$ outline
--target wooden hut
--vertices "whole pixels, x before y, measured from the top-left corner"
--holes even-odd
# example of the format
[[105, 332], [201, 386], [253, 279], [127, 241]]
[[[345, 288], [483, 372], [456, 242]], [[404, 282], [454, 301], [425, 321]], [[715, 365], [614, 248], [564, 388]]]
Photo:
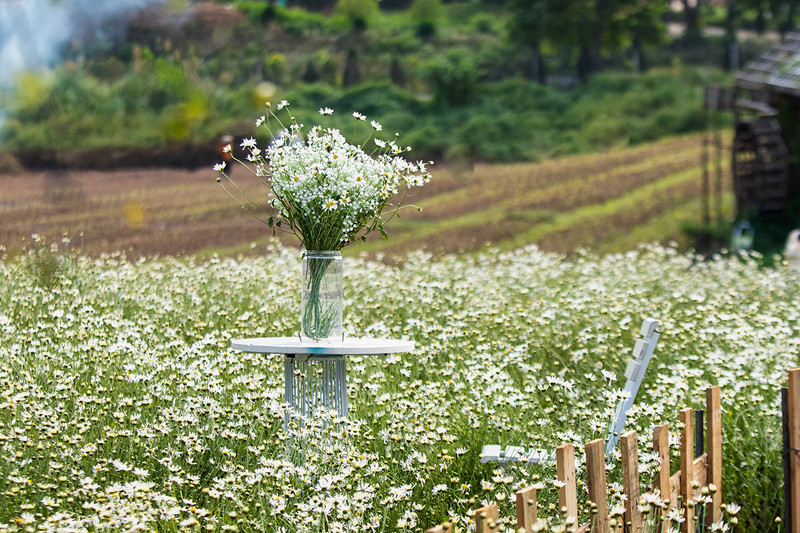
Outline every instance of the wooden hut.
[[792, 203], [793, 196], [800, 190], [797, 186], [800, 155], [800, 57], [800, 32], [786, 33], [783, 40], [737, 73], [733, 88], [733, 104], [735, 115], [735, 134], [733, 144], [732, 171], [738, 214], [753, 215], [763, 218], [783, 217]]

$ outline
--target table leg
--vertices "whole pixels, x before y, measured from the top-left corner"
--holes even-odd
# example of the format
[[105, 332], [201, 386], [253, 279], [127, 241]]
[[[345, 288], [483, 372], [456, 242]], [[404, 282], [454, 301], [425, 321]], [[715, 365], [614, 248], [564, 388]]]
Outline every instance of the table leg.
[[318, 357], [303, 355], [286, 355], [284, 362], [285, 390], [285, 400], [287, 407], [285, 427], [288, 431], [291, 414], [307, 417], [313, 416], [315, 411], [322, 410], [329, 411], [334, 410], [339, 417], [346, 418], [348, 410], [346, 376], [346, 356], [330, 356]]
[[285, 390], [284, 396], [286, 409], [284, 428], [288, 433], [290, 421], [290, 412], [294, 407], [294, 357], [290, 355], [286, 355], [284, 359], [284, 368]]
[[341, 362], [335, 363], [333, 384], [336, 390], [337, 410], [340, 417], [347, 418], [348, 410], [347, 389], [346, 366], [344, 357], [342, 357]]

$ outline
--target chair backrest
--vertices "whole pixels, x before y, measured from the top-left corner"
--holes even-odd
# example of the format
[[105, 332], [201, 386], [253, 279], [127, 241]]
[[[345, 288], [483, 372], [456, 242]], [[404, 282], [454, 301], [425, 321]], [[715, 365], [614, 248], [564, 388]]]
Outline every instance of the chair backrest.
[[[646, 318], [643, 322], [640, 332], [641, 338], [637, 339], [633, 351], [633, 358], [629, 363], [625, 373], [627, 379], [624, 390], [624, 396], [618, 404], [614, 416], [610, 421], [606, 440], [606, 456], [610, 455], [616, 446], [627, 419], [627, 413], [634, 402], [659, 337], [659, 321], [652, 318]], [[531, 463], [551, 462], [555, 460], [556, 452], [538, 449], [527, 450], [523, 447], [511, 446], [504, 449], [499, 445], [486, 445], [482, 448], [481, 463], [494, 462], [506, 463], [525, 461]]]
[[633, 358], [629, 363], [625, 373], [627, 379], [624, 390], [626, 396], [619, 402], [613, 419], [611, 420], [606, 438], [606, 456], [610, 455], [617, 444], [627, 419], [627, 412], [633, 404], [648, 366], [660, 334], [658, 330], [659, 322], [652, 318], [645, 318], [640, 331], [641, 337], [636, 341], [633, 353]]

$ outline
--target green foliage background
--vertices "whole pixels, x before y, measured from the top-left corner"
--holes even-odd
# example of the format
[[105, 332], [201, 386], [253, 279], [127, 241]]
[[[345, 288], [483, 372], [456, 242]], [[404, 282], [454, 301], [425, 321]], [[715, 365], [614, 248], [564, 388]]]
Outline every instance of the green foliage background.
[[[345, 115], [357, 110], [403, 134], [403, 142], [413, 146], [419, 158], [465, 159], [501, 162], [531, 160], [634, 144], [703, 128], [702, 87], [709, 83], [727, 84], [731, 78], [715, 65], [690, 65], [676, 49], [668, 57], [664, 47], [646, 49], [655, 68], [637, 75], [624, 52], [607, 55], [608, 68], [591, 76], [586, 84], [575, 83], [574, 50], [547, 44], [549, 83], [545, 85], [529, 80], [529, 47], [515, 38], [508, 23], [513, 11], [492, 3], [446, 3], [418, 0], [406, 10], [377, 10], [371, 1], [341, 2], [327, 14], [247, 0], [176, 27], [167, 13], [159, 25], [132, 25], [126, 40], [98, 53], [88, 42], [64, 55], [64, 62], [50, 71], [20, 75], [15, 91], [0, 93], [0, 104], [10, 111], [0, 136], [4, 148], [25, 155], [29, 163], [39, 154], [105, 149], [120, 150], [163, 147], [185, 143], [211, 147], [222, 134], [252, 135], [254, 118], [263, 113], [266, 100], [288, 99], [299, 116], [310, 117], [321, 107], [330, 107]], [[713, 41], [702, 45], [714, 49]]]

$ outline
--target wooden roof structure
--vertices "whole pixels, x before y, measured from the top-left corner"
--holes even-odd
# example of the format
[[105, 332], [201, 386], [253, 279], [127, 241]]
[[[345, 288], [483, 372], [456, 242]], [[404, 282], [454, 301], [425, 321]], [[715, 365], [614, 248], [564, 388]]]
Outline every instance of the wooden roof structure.
[[791, 192], [792, 172], [790, 162], [793, 156], [789, 151], [787, 135], [792, 135], [794, 128], [784, 131], [778, 116], [777, 108], [780, 102], [792, 102], [791, 108], [800, 109], [800, 32], [788, 32], [781, 41], [756, 59], [750, 62], [736, 74], [733, 89], [733, 107], [735, 114], [735, 134], [733, 144], [732, 172], [738, 213], [754, 211], [761, 217], [781, 216], [787, 209]]
[[734, 88], [769, 93], [778, 93], [800, 98], [800, 32], [787, 32], [782, 41], [750, 63], [737, 73], [734, 84]]

